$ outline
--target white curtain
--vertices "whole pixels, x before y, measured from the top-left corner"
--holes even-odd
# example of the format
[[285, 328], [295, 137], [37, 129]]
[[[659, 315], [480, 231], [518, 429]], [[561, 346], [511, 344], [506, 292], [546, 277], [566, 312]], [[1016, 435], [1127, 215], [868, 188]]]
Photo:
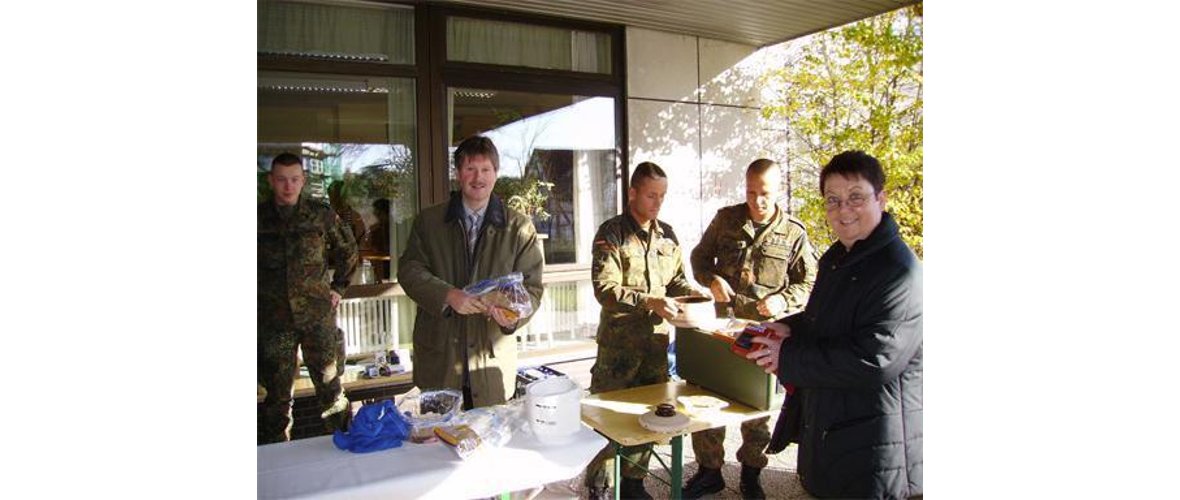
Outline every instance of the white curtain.
[[610, 37], [604, 34], [577, 31], [573, 31], [571, 47], [572, 67], [574, 71], [605, 73], [610, 73]]
[[449, 17], [447, 21], [447, 60], [550, 69], [605, 73], [610, 72], [610, 38], [607, 34], [576, 31], [560, 28], [458, 17]]
[[415, 79], [392, 78], [387, 80], [390, 90], [388, 98], [389, 122], [389, 144], [401, 144], [413, 151], [416, 146], [417, 113], [416, 108]]
[[378, 61], [412, 65], [414, 56], [413, 33], [413, 9], [385, 7], [359, 7], [281, 2], [258, 2], [258, 52], [269, 53]]

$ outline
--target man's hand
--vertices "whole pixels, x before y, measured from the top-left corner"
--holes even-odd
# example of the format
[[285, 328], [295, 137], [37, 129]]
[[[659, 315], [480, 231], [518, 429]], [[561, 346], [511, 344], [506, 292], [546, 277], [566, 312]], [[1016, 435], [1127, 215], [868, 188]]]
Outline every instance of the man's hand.
[[340, 294], [333, 290], [331, 290], [330, 293], [331, 306], [334, 311], [343, 297]]
[[783, 296], [779, 294], [773, 294], [759, 301], [756, 306], [759, 313], [768, 317], [775, 318], [786, 311], [787, 303]]
[[764, 348], [753, 350], [746, 354], [746, 358], [754, 361], [760, 366], [764, 368], [765, 373], [772, 374], [777, 374], [778, 369], [779, 355], [783, 340], [790, 337], [790, 331], [787, 325], [779, 323], [762, 323], [762, 327], [767, 327], [770, 331], [770, 335], [751, 337], [752, 342], [762, 344]]
[[652, 297], [647, 299], [645, 304], [647, 308], [659, 316], [665, 319], [671, 319], [679, 312], [679, 308], [677, 304], [673, 299], [665, 297]]
[[520, 317], [514, 313], [511, 314], [506, 310], [500, 307], [496, 307], [487, 307], [488, 315], [500, 326], [504, 328], [511, 328], [516, 324]]
[[720, 303], [727, 303], [731, 301], [732, 297], [735, 293], [727, 282], [719, 276], [715, 276], [710, 284], [710, 289], [713, 295], [715, 302]]
[[487, 307], [478, 297], [470, 295], [460, 289], [455, 288], [448, 291], [446, 297], [446, 304], [452, 308], [457, 314], [466, 315], [480, 313], [486, 313]]

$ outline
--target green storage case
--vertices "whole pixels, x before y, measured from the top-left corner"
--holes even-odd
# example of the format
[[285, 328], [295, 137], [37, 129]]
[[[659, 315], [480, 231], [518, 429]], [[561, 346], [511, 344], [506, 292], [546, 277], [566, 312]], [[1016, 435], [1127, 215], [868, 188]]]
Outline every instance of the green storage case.
[[786, 395], [776, 376], [767, 374], [755, 363], [731, 352], [729, 343], [708, 333], [689, 328], [676, 328], [676, 346], [677, 368], [679, 376], [689, 382], [756, 409], [767, 410], [780, 408]]

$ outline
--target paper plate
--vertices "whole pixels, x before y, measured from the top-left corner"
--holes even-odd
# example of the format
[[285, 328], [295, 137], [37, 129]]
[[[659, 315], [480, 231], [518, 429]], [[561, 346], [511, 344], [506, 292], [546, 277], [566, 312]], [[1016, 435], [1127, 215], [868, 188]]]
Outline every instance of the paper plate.
[[681, 413], [677, 413], [670, 417], [660, 417], [655, 415], [655, 410], [643, 414], [639, 418], [639, 422], [642, 427], [653, 432], [674, 434], [686, 428], [690, 424], [690, 419], [685, 415]]
[[685, 409], [689, 413], [696, 415], [703, 415], [717, 412], [729, 405], [728, 402], [715, 397], [704, 395], [695, 395], [691, 396], [679, 396], [677, 399]]

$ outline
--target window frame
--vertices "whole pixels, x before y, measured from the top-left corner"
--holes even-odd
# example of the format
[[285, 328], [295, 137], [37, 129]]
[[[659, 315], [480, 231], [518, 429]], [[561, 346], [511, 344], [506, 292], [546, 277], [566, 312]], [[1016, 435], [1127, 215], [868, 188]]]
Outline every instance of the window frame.
[[[447, 99], [447, 87], [463, 87], [539, 93], [559, 93], [592, 97], [608, 97], [615, 100], [615, 160], [621, 176], [618, 188], [618, 208], [625, 210], [629, 171], [627, 108], [625, 26], [621, 25], [501, 10], [475, 6], [398, 1], [380, 3], [414, 10], [414, 64], [348, 61], [314, 60], [274, 54], [257, 54], [257, 72], [293, 72], [405, 78], [415, 81], [417, 200], [417, 210], [446, 201], [450, 192]], [[454, 61], [447, 61], [447, 18], [452, 16], [536, 25], [607, 34], [610, 38], [610, 73], [597, 73]], [[395, 282], [350, 287], [349, 297], [404, 293]], [[545, 266], [545, 274], [589, 273], [588, 264], [554, 264]]]
[[[624, 173], [620, 189], [620, 208], [625, 200], [627, 153], [626, 104], [624, 26], [586, 21], [495, 10], [477, 7], [446, 5], [425, 9], [430, 33], [430, 97], [432, 110], [438, 114], [430, 132], [433, 142], [431, 146], [439, 161], [432, 162], [430, 171], [422, 174], [429, 175], [434, 188], [429, 199], [434, 203], [442, 203], [449, 195], [448, 129], [450, 118], [447, 114], [447, 88], [461, 87], [511, 91], [578, 95], [590, 97], [607, 97], [615, 99], [616, 160]], [[447, 60], [447, 18], [452, 16], [538, 25], [607, 34], [611, 41], [611, 70], [609, 74], [556, 70]]]

